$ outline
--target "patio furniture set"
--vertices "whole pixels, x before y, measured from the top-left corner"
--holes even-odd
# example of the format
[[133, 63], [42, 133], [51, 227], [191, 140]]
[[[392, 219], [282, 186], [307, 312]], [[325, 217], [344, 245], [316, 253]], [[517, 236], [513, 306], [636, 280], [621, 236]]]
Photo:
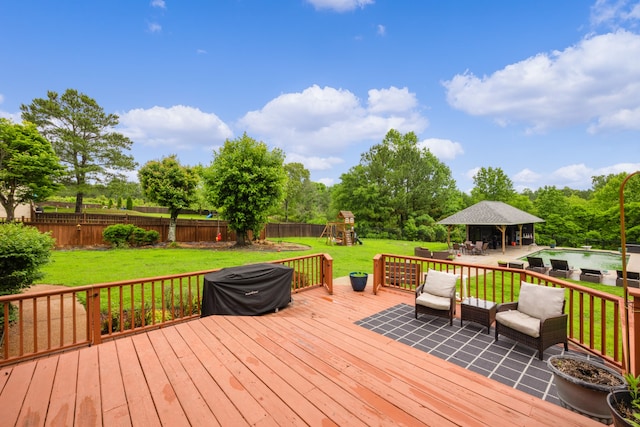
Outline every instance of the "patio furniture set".
[[[470, 321], [478, 323], [487, 328], [489, 334], [491, 325], [495, 322], [495, 341], [502, 335], [522, 344], [538, 349], [538, 358], [542, 361], [544, 349], [561, 342], [568, 350], [567, 327], [568, 315], [564, 313], [564, 288], [556, 288], [522, 282], [518, 301], [500, 304], [476, 298], [466, 298], [461, 301], [460, 321]], [[429, 269], [423, 283], [415, 291], [415, 318], [422, 314], [447, 318], [452, 326], [456, 307], [455, 292], [458, 275]]]

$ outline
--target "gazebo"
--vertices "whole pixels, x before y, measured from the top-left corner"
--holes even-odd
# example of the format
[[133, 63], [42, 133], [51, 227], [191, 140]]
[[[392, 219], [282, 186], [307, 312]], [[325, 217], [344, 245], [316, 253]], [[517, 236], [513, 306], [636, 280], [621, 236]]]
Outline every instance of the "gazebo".
[[490, 243], [495, 250], [500, 245], [504, 254], [506, 245], [521, 246], [535, 243], [535, 235], [534, 224], [544, 222], [544, 220], [505, 203], [496, 201], [482, 201], [437, 222], [439, 224], [446, 225], [448, 229], [447, 241], [450, 245], [450, 230], [453, 225], [465, 225], [467, 240], [474, 241], [480, 240]]

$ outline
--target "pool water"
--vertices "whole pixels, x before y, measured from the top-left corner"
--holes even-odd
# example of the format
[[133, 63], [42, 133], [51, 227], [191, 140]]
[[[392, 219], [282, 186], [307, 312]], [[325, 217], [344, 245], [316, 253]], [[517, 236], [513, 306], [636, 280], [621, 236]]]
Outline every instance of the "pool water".
[[[544, 264], [550, 266], [550, 259], [558, 259], [567, 260], [568, 264], [573, 268], [589, 268], [591, 269], [613, 271], [622, 269], [622, 256], [619, 254], [608, 252], [565, 249], [544, 249], [530, 254], [527, 256], [538, 257], [543, 259]], [[526, 261], [526, 256], [519, 259]]]

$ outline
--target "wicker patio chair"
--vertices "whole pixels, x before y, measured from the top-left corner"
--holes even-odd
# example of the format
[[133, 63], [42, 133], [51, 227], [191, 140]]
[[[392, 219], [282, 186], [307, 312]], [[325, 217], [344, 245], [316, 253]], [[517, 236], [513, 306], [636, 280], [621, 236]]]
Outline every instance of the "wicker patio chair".
[[600, 270], [584, 268], [581, 268], [580, 279], [581, 281], [585, 281], [595, 283], [601, 283], [604, 275], [602, 271]]
[[415, 294], [415, 318], [418, 319], [419, 314], [424, 314], [441, 317], [448, 318], [450, 326], [453, 324], [453, 317], [456, 305], [455, 298], [457, 275], [430, 269], [426, 275], [424, 283], [417, 288]]
[[498, 305], [495, 320], [495, 341], [501, 335], [523, 344], [538, 349], [538, 358], [542, 361], [544, 350], [553, 345], [562, 343], [566, 352], [568, 350], [567, 327], [568, 315], [564, 313], [565, 301], [565, 295], [564, 288], [556, 288], [522, 282], [518, 301]]
[[[640, 288], [640, 272], [635, 272], [627, 271], [627, 285], [631, 287]], [[623, 274], [623, 270], [617, 270], [616, 286], [622, 287], [624, 285]]]

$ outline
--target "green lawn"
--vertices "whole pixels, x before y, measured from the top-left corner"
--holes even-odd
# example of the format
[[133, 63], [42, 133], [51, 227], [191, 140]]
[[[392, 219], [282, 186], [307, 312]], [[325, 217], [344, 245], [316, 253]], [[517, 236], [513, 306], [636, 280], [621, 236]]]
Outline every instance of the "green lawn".
[[303, 244], [309, 246], [309, 250], [299, 251], [264, 251], [248, 249], [233, 249], [229, 250], [162, 248], [94, 250], [55, 250], [52, 256], [52, 262], [43, 268], [45, 276], [36, 283], [45, 284], [76, 286], [192, 272], [262, 262], [320, 253], [327, 253], [334, 259], [334, 277], [346, 276], [352, 271], [372, 272], [373, 258], [377, 253], [388, 253], [402, 255], [413, 255], [414, 246], [426, 246], [433, 250], [446, 249], [446, 243], [431, 243], [376, 239], [365, 239], [363, 245], [347, 246], [326, 245], [325, 239], [313, 238], [288, 238], [283, 241]]

